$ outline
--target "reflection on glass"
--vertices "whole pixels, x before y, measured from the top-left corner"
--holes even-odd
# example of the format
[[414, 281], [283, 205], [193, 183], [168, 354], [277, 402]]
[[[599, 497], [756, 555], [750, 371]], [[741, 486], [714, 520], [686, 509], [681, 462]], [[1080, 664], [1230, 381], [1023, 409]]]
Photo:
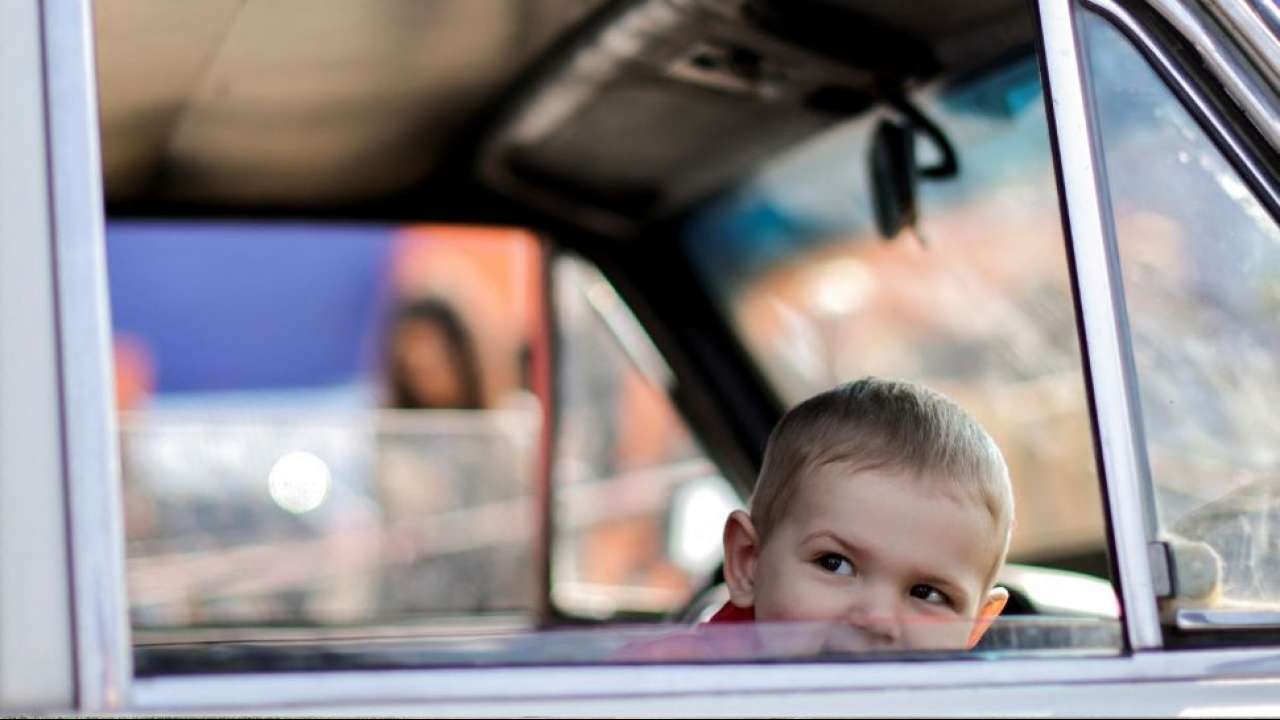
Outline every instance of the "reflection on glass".
[[[1018, 509], [1010, 558], [1106, 575], [1103, 517], [1094, 466], [1088, 413], [1044, 110], [1034, 58], [1028, 56], [963, 79], [924, 89], [913, 101], [944, 130], [958, 151], [960, 174], [952, 180], [919, 182], [919, 229], [885, 241], [876, 228], [866, 158], [880, 113], [850, 121], [780, 157], [696, 219], [686, 240], [689, 251], [748, 347], [786, 402], [794, 403], [836, 384], [869, 375], [915, 381], [945, 393], [974, 415], [999, 444], [1009, 464]], [[916, 147], [923, 164], [931, 163], [932, 145], [920, 141]]]
[[1169, 540], [1180, 572], [1180, 605], [1235, 607], [1280, 604], [1280, 344], [1280, 230], [1243, 181], [1159, 77], [1118, 31], [1100, 17], [1089, 15], [1085, 27], [1118, 244], [1150, 466], [1163, 538]]
[[[729, 624], [678, 628], [668, 625], [613, 625], [583, 629], [487, 632], [477, 631], [397, 638], [382, 642], [314, 642], [289, 644], [272, 655], [273, 668], [281, 670], [322, 670], [473, 665], [618, 664], [745, 662], [760, 661], [843, 662], [966, 658], [981, 661], [1011, 658], [1115, 655], [1120, 645], [1120, 621], [1044, 616], [1026, 619], [997, 619], [980, 646], [971, 651], [942, 648], [867, 649], [848, 627], [809, 623]], [[213, 655], [204, 646], [176, 644], [141, 648], [137, 655], [137, 671], [143, 676], [190, 666], [204, 672], [245, 670], [261, 659], [261, 649], [227, 642]]]

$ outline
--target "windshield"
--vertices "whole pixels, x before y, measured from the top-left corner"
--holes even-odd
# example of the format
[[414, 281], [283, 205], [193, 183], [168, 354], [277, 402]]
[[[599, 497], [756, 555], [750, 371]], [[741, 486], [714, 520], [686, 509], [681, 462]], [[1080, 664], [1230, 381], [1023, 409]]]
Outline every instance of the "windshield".
[[[706, 209], [687, 227], [686, 246], [727, 316], [780, 395], [790, 405], [837, 383], [872, 375], [916, 381], [942, 391], [975, 415], [1001, 446], [1013, 476], [1017, 513], [1011, 557], [1105, 574], [1103, 530], [1071, 296], [1042, 97], [1034, 57], [1028, 56], [969, 77], [952, 79], [916, 92], [911, 101], [944, 132], [957, 152], [959, 175], [945, 180], [919, 179], [917, 224], [886, 241], [878, 232], [867, 157], [878, 122], [895, 116], [887, 109], [846, 123], [781, 157]], [[936, 162], [933, 144], [917, 140], [915, 150], [922, 166]]]

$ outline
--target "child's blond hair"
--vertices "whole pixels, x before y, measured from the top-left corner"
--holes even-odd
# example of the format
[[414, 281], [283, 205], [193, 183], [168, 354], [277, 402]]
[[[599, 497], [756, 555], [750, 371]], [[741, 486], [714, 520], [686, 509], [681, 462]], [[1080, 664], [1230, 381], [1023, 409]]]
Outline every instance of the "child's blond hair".
[[1007, 552], [1013, 519], [1013, 496], [1006, 465], [999, 448], [983, 428], [966, 411], [941, 394], [912, 383], [866, 378], [831, 389], [808, 399], [788, 411], [770, 435], [762, 467], [750, 503], [750, 515], [763, 544], [786, 515], [802, 478], [822, 466], [836, 463], [847, 464], [852, 472], [879, 468], [904, 471], [912, 475], [946, 478], [947, 485], [937, 488], [945, 492], [957, 492], [981, 502], [990, 514], [1001, 545], [993, 576]]

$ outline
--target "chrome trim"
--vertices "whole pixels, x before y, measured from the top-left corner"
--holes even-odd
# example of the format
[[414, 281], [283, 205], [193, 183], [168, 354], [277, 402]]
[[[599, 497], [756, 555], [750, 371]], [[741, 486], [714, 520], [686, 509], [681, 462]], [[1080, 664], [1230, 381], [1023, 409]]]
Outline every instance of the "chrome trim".
[[1280, 59], [1277, 55], [1277, 27], [1274, 23], [1280, 22], [1280, 10], [1273, 1], [1260, 3], [1255, 0], [1244, 2], [1240, 0], [1200, 0], [1200, 5], [1236, 38], [1259, 71], [1264, 75], [1272, 88], [1280, 87]]
[[1154, 538], [1154, 500], [1144, 472], [1145, 458], [1140, 432], [1135, 375], [1131, 361], [1119, 268], [1111, 235], [1112, 224], [1100, 147], [1094, 134], [1096, 126], [1085, 81], [1087, 75], [1073, 5], [1061, 0], [1038, 0], [1053, 133], [1056, 143], [1056, 159], [1061, 173], [1069, 252], [1073, 258], [1101, 456], [1106, 499], [1128, 643], [1134, 651], [1161, 647], [1162, 636], [1147, 546]]
[[0, 389], [0, 715], [21, 712], [65, 712], [75, 707], [74, 659], [59, 400], [53, 254], [50, 211], [40, 4], [34, 0], [0, 1]]
[[1175, 612], [1175, 621], [1178, 629], [1191, 630], [1256, 629], [1280, 628], [1280, 611], [1252, 611], [1221, 609], [1180, 609]]
[[1170, 570], [1170, 549], [1167, 543], [1157, 541], [1148, 544], [1149, 562], [1152, 571], [1154, 595], [1159, 599], [1167, 598], [1174, 594], [1173, 580]]
[[[1193, 45], [1203, 58], [1207, 67], [1223, 85], [1227, 92], [1274, 149], [1280, 150], [1280, 105], [1273, 90], [1254, 72], [1241, 50], [1235, 47], [1200, 9], [1176, 0], [1145, 0]], [[1280, 72], [1276, 68], [1277, 60], [1273, 57], [1263, 61], [1269, 72]], [[1249, 45], [1258, 40], [1256, 34], [1264, 29], [1245, 35]], [[1276, 47], [1273, 39], [1269, 49], [1275, 55]], [[1251, 54], [1256, 54], [1256, 49], [1250, 48]], [[1109, 2], [1097, 4], [1113, 5]], [[1262, 50], [1265, 58], [1265, 46]]]
[[1207, 101], [1197, 86], [1188, 79], [1168, 53], [1146, 28], [1115, 0], [1080, 0], [1085, 4], [1119, 27], [1129, 40], [1136, 43], [1148, 62], [1156, 64], [1166, 82], [1171, 78], [1176, 84], [1174, 90], [1191, 102], [1191, 109], [1196, 117], [1210, 126], [1212, 134], [1229, 148], [1231, 158], [1238, 160], [1258, 186], [1265, 189], [1272, 207], [1280, 207], [1280, 190], [1275, 179], [1251, 157], [1250, 153]]
[[[1185, 687], [1198, 680], [1274, 678], [1280, 658], [1275, 648], [1142, 653], [1130, 656], [1059, 657], [1009, 653], [1000, 659], [924, 662], [795, 663], [533, 667], [504, 667], [157, 677], [136, 679], [132, 712], [160, 714], [250, 712], [256, 714], [313, 709], [332, 712], [367, 706], [374, 715], [378, 706], [429, 713], [466, 703], [477, 714], [503, 703], [520, 708], [560, 701], [566, 709], [576, 702], [614, 703], [606, 714], [626, 714], [623, 709], [667, 700], [664, 712], [674, 713], [694, 701], [751, 697], [755, 714], [789, 715], [788, 704], [824, 697], [828, 714], [867, 711], [865, 703], [888, 691], [907, 691], [916, 696], [932, 691], [961, 693], [963, 708], [979, 691], [1009, 691], [1000, 706], [1016, 714], [1033, 711], [1028, 691], [1047, 686], [1103, 685], [1134, 687], [1134, 683], [1176, 681]], [[921, 713], [920, 705], [898, 707], [898, 712]]]
[[1248, 0], [1249, 4], [1252, 8], [1258, 14], [1259, 18], [1270, 31], [1273, 36], [1280, 40], [1280, 5], [1278, 5], [1272, 0]]
[[98, 132], [92, 18], [89, 0], [44, 2], [43, 28], [52, 226], [54, 241], [60, 370], [62, 385], [61, 410], [68, 514], [78, 709], [95, 713], [121, 707], [127, 698], [132, 671], [124, 581], [123, 527], [120, 492], [119, 457], [111, 360], [110, 320], [105, 259], [103, 195]]

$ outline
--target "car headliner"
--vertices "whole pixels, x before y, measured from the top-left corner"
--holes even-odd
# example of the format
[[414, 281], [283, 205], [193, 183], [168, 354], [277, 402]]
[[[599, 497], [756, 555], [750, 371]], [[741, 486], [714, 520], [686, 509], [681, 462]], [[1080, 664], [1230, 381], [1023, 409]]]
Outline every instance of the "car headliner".
[[355, 201], [388, 193], [422, 180], [444, 150], [450, 134], [568, 26], [602, 0], [530, 0], [520, 3], [489, 0], [361, 0], [207, 0], [177, 3], [166, 0], [104, 0], [95, 5], [104, 173], [110, 202], [146, 199], [251, 208]]
[[[741, 6], [797, 20], [778, 29], [798, 32], [785, 40], [808, 53], [825, 39], [812, 34], [814, 13], [835, 13], [867, 31], [891, 28], [902, 38], [880, 56], [906, 55], [918, 48], [940, 66], [961, 65], [1015, 43], [1030, 41], [1025, 4], [1014, 0], [889, 2], [881, 0], [648, 0], [608, 3], [604, 0], [362, 0], [210, 0], [176, 3], [165, 0], [101, 0], [95, 7], [103, 160], [108, 208], [114, 215], [217, 214], [263, 215], [360, 206], [422, 188], [463, 145], [460, 134], [493, 115], [496, 102], [522, 83], [530, 86], [529, 67], [555, 46], [568, 29], [594, 14], [618, 19], [622, 11], [642, 7], [652, 14], [698, 12], [704, 16], [737, 17]], [[654, 128], [652, 135], [617, 144], [633, 154], [661, 140], [664, 128]], [[690, 135], [690, 147], [705, 147], [704, 137]], [[707, 37], [725, 29], [704, 22]]]

